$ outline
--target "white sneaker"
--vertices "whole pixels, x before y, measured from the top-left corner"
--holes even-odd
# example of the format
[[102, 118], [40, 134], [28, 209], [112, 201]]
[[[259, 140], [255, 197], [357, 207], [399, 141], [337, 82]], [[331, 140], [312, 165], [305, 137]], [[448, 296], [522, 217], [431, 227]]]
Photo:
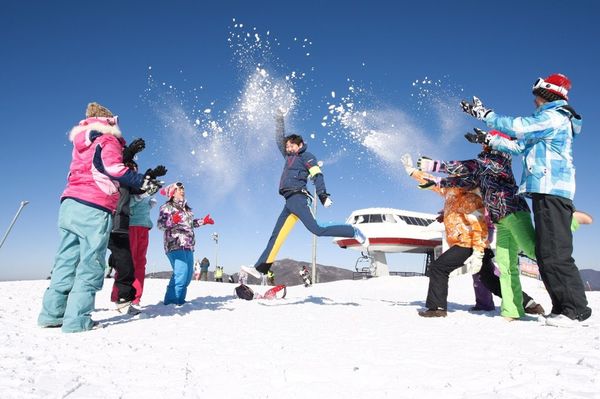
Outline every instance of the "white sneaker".
[[546, 325], [555, 327], [572, 328], [573, 328], [579, 325], [579, 321], [574, 319], [570, 319], [570, 318], [562, 314], [551, 317], [550, 317], [546, 319]]
[[128, 309], [127, 312], [128, 315], [133, 315], [131, 316], [137, 315], [141, 313], [141, 309], [137, 307], [132, 304], [131, 304]]
[[116, 310], [120, 313], [124, 314], [128, 314], [130, 308], [132, 303], [132, 301], [127, 301], [123, 299], [119, 299], [115, 304], [116, 306]]
[[253, 267], [243, 266], [241, 266], [241, 270], [254, 277], [258, 279], [261, 279], [261, 273]]

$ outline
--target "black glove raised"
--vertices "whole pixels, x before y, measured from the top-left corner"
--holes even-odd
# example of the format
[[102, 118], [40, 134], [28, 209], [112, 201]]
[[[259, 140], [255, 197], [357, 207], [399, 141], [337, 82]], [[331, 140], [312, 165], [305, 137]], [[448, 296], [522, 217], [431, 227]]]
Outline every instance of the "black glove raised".
[[466, 133], [464, 136], [468, 142], [488, 145], [489, 141], [487, 132], [477, 128], [473, 129], [475, 133]]
[[327, 193], [322, 193], [317, 195], [322, 204], [325, 205], [325, 203], [329, 197], [331, 195]]
[[140, 138], [132, 141], [129, 145], [124, 148], [123, 153], [123, 163], [128, 163], [133, 161], [135, 155], [140, 152], [145, 148], [145, 141]]
[[158, 165], [157, 167], [153, 169], [149, 169], [145, 172], [145, 176], [146, 176], [152, 179], [156, 179], [156, 177], [163, 176], [167, 173], [167, 171], [166, 167], [162, 165]]

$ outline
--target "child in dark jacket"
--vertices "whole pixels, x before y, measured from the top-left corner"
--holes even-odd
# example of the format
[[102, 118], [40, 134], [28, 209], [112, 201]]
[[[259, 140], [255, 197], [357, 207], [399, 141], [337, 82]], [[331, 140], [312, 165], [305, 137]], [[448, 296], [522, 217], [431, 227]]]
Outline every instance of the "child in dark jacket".
[[[137, 314], [141, 311], [133, 305], [138, 305], [141, 294], [139, 259], [140, 245], [138, 245], [138, 237], [134, 229], [132, 238], [131, 231], [131, 220], [132, 213], [131, 202], [133, 197], [147, 195], [142, 191], [126, 187], [119, 187], [120, 196], [118, 206], [113, 218], [113, 227], [109, 239], [108, 248], [111, 252], [109, 259], [109, 264], [115, 271], [114, 282], [110, 300], [116, 303], [116, 311], [133, 315]], [[132, 171], [137, 172], [138, 168], [133, 158], [140, 151], [144, 148], [145, 144], [142, 139], [136, 139], [125, 149], [123, 157], [126, 164]], [[166, 168], [162, 165], [146, 172], [155, 178], [166, 174]]]
[[311, 211], [311, 206], [314, 199], [305, 186], [310, 178], [316, 186], [317, 195], [323, 206], [328, 207], [332, 205], [330, 194], [327, 193], [322, 172], [315, 156], [307, 151], [307, 146], [300, 135], [293, 134], [285, 137], [284, 118], [283, 113], [278, 112], [276, 116], [276, 144], [285, 159], [284, 168], [280, 179], [279, 192], [285, 199], [285, 204], [265, 249], [255, 264], [255, 276], [260, 278], [260, 273], [266, 275], [275, 259], [280, 248], [296, 222], [300, 220], [310, 232], [318, 236], [344, 237], [355, 238], [361, 245], [367, 240], [359, 229], [348, 224], [343, 224], [323, 226], [317, 223]]

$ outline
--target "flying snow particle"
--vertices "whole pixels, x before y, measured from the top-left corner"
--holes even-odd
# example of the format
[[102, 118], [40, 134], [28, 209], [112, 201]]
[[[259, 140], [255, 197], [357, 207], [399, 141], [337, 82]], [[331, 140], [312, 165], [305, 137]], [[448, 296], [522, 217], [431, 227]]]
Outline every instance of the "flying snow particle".
[[203, 112], [207, 114], [211, 113], [211, 109], [210, 108], [206, 108]]

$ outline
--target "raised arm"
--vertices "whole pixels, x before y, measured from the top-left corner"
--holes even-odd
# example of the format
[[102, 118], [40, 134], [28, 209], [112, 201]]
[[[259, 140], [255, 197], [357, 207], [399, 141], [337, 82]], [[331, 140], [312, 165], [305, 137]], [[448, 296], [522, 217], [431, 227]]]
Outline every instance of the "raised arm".
[[276, 124], [275, 135], [275, 140], [277, 147], [285, 158], [286, 155], [285, 146], [285, 135], [284, 114], [280, 109], [276, 110], [275, 119]]

